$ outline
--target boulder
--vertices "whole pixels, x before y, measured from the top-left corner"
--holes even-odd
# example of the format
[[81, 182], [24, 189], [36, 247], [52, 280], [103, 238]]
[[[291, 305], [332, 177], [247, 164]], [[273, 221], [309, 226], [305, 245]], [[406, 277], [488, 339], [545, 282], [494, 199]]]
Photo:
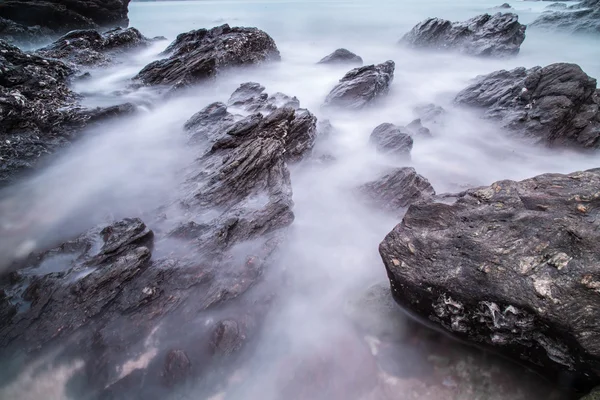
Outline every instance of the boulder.
[[600, 288], [600, 256], [596, 248], [600, 235], [598, 212], [600, 204], [600, 169], [568, 174], [545, 174], [519, 182], [508, 180], [497, 182], [488, 187], [470, 189], [460, 194], [454, 204], [445, 204], [428, 201], [412, 204], [408, 209], [402, 222], [389, 233], [380, 245], [380, 253], [388, 273], [394, 298], [412, 313], [467, 342], [489, 348], [539, 371], [555, 381], [567, 382], [579, 390], [589, 390], [600, 382], [597, 371], [600, 360], [600, 303], [598, 299]]
[[221, 71], [229, 67], [254, 65], [270, 61], [280, 61], [280, 55], [275, 43], [269, 35], [257, 28], [231, 27], [223, 25], [209, 30], [201, 29], [182, 34], [162, 53], [166, 58], [153, 62], [142, 69], [134, 79], [146, 85], [165, 85], [182, 88], [215, 76]]
[[431, 131], [426, 127], [422, 125], [421, 119], [416, 119], [409, 123], [406, 127], [406, 128], [410, 133], [413, 136], [421, 137], [425, 137], [429, 138], [432, 137]]
[[370, 136], [370, 141], [376, 148], [378, 152], [385, 154], [391, 154], [403, 157], [409, 157], [411, 151], [413, 146], [413, 140], [409, 132], [405, 128], [389, 123], [383, 123], [374, 129]]
[[114, 57], [128, 50], [144, 48], [150, 44], [151, 40], [143, 36], [137, 29], [133, 28], [124, 29], [119, 28], [108, 31], [102, 34], [95, 30], [80, 30], [72, 31], [61, 37], [51, 44], [36, 51], [38, 55], [49, 58], [58, 59], [68, 63], [73, 67], [80, 66], [92, 66], [105, 65], [111, 63]]
[[362, 65], [363, 63], [362, 58], [346, 49], [341, 48], [336, 50], [332, 53], [320, 60], [317, 64], [355, 64]]
[[510, 9], [512, 8], [509, 3], [504, 3], [501, 5], [496, 7], [496, 8], [503, 9]]
[[418, 24], [400, 40], [400, 43], [413, 48], [440, 50], [451, 50], [474, 56], [483, 56], [498, 57], [509, 56], [517, 54], [525, 38], [526, 26], [519, 23], [517, 14], [512, 13], [497, 13], [493, 15], [487, 14], [480, 15], [463, 22], [453, 22], [438, 18], [429, 18]]
[[600, 146], [600, 117], [598, 91], [596, 87], [596, 80], [590, 77], [575, 64], [558, 63], [543, 67], [535, 67], [530, 69], [520, 68], [509, 71], [504, 70], [478, 77], [474, 83], [459, 93], [455, 100], [459, 104], [483, 109], [485, 118], [498, 119], [507, 128], [525, 135], [530, 135], [552, 146], [568, 146], [584, 148], [596, 148]]
[[[12, 22], [12, 27], [8, 35], [0, 29], [0, 38], [13, 42], [26, 42], [49, 36], [55, 36], [79, 29], [97, 29], [101, 27], [127, 27], [129, 22], [127, 15], [129, 0], [114, 0], [108, 1], [96, 0], [8, 0], [0, 4], [0, 19]], [[4, 24], [0, 20], [0, 27]]]
[[401, 168], [396, 168], [375, 181], [362, 185], [360, 188], [362, 195], [373, 204], [383, 209], [391, 211], [398, 211], [407, 207], [412, 203], [417, 202], [435, 195], [435, 191], [427, 179], [417, 173], [413, 167], [403, 167]]
[[440, 123], [442, 118], [447, 113], [442, 107], [432, 103], [428, 103], [430, 104], [425, 104], [415, 107], [413, 111], [418, 118], [420, 120], [427, 123]]
[[325, 100], [324, 107], [339, 107], [349, 109], [361, 109], [388, 94], [394, 75], [395, 63], [391, 60], [377, 65], [372, 65], [356, 68], [348, 72], [331, 91]]
[[547, 12], [543, 14], [530, 24], [531, 27], [553, 30], [561, 30], [576, 33], [596, 34], [600, 33], [600, 1], [596, 0], [586, 0], [574, 5], [567, 7], [563, 4], [562, 6], [554, 5], [550, 5], [554, 11]]

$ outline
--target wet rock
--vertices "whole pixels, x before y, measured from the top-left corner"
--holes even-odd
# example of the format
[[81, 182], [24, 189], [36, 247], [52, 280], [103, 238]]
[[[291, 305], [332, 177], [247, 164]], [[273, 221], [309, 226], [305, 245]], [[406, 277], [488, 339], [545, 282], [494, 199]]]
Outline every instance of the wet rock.
[[525, 38], [526, 26], [519, 23], [517, 15], [512, 13], [498, 13], [493, 15], [485, 14], [478, 16], [463, 22], [452, 22], [438, 18], [429, 18], [418, 24], [400, 40], [400, 43], [415, 48], [442, 50], [452, 50], [475, 56], [485, 56], [498, 57], [514, 55], [518, 53], [521, 45]]
[[573, 33], [579, 33], [596, 34], [600, 33], [600, 1], [596, 0], [587, 0], [567, 8], [563, 3], [564, 8], [551, 5], [553, 9], [559, 11], [549, 12], [543, 14], [530, 24], [531, 27], [555, 30], [561, 30]]
[[264, 92], [265, 88], [258, 83], [252, 82], [248, 82], [240, 85], [233, 93], [228, 101], [228, 106], [240, 108], [248, 112], [259, 112], [263, 111], [270, 112], [275, 110], [280, 107], [290, 107], [297, 110], [300, 106], [300, 101], [295, 97], [291, 97], [281, 93], [276, 93], [271, 96]]
[[173, 43], [163, 53], [167, 58], [156, 61], [144, 67], [134, 79], [148, 85], [168, 85], [178, 89], [186, 87], [202, 80], [216, 76], [219, 72], [229, 67], [254, 65], [270, 61], [280, 61], [280, 55], [275, 43], [269, 35], [256, 28], [229, 27], [229, 25], [223, 25], [209, 30], [201, 29], [179, 35]]
[[431, 131], [427, 128], [422, 125], [421, 119], [416, 119], [409, 123], [406, 127], [406, 128], [410, 133], [412, 136], [421, 137], [428, 137], [428, 138], [432, 137]]
[[38, 47], [43, 44], [47, 40], [46, 37], [51, 36], [54, 31], [38, 26], [30, 27], [19, 24], [11, 20], [0, 17], [0, 38], [11, 44], [17, 43], [22, 46], [30, 48], [33, 47]]
[[[101, 27], [127, 27], [129, 22], [127, 17], [129, 0], [116, 0], [107, 2], [102, 0], [55, 0], [51, 1], [35, 0], [8, 0], [3, 2], [0, 11], [1, 18], [12, 22], [11, 34], [1, 37], [6, 40], [17, 42], [34, 40], [48, 36], [55, 36], [79, 29], [97, 29]], [[4, 33], [0, 29], [0, 34]]]
[[136, 29], [132, 28], [125, 29], [117, 28], [101, 34], [95, 30], [80, 30], [72, 31], [61, 37], [50, 45], [36, 51], [37, 54], [44, 57], [58, 59], [76, 66], [93, 66], [106, 65], [112, 62], [114, 57], [128, 50], [139, 49], [148, 46], [152, 41], [144, 36]]
[[377, 180], [361, 186], [360, 191], [369, 201], [381, 208], [392, 211], [397, 211], [409, 206], [411, 204], [435, 195], [435, 191], [427, 179], [416, 173], [415, 169], [411, 167], [404, 167], [395, 169]]
[[563, 3], [554, 3], [547, 6], [546, 5], [546, 9], [551, 10], [565, 10], [568, 8], [567, 4]]
[[244, 333], [237, 321], [233, 320], [223, 320], [216, 324], [215, 328], [213, 330], [210, 343], [211, 349], [214, 355], [227, 356], [232, 354], [241, 349], [246, 338]]
[[167, 386], [173, 386], [185, 380], [190, 373], [191, 363], [185, 352], [181, 350], [172, 350], [167, 353], [164, 366], [163, 374], [163, 378]]
[[596, 88], [596, 80], [588, 76], [575, 64], [558, 63], [543, 67], [535, 67], [530, 69], [518, 68], [511, 71], [502, 70], [477, 78], [473, 84], [459, 93], [455, 99], [457, 103], [483, 109], [485, 118], [499, 119], [505, 127], [525, 135], [530, 135], [551, 146], [570, 146], [586, 148], [597, 148], [600, 144], [600, 114], [598, 110], [598, 92]]
[[332, 53], [320, 60], [317, 64], [355, 64], [362, 65], [363, 63], [362, 58], [346, 49], [341, 48], [336, 50]]
[[459, 195], [455, 204], [424, 202], [411, 205], [402, 222], [380, 243], [380, 253], [387, 269], [394, 297], [403, 307], [464, 340], [493, 349], [519, 362], [523, 362], [554, 380], [568, 382], [580, 390], [590, 390], [600, 379], [593, 371], [597, 368], [600, 351], [600, 338], [596, 316], [600, 311], [598, 300], [598, 253], [595, 248], [599, 238], [598, 222], [600, 173], [597, 169], [568, 175], [546, 174], [519, 182], [501, 181], [487, 187], [471, 189]]
[[426, 104], [415, 107], [414, 112], [418, 117], [421, 121], [425, 122], [440, 123], [442, 119], [446, 112], [442, 107], [431, 103], [430, 104]]
[[503, 4], [495, 8], [506, 9], [511, 9], [512, 7], [507, 3], [503, 3]]
[[348, 72], [331, 91], [325, 100], [324, 106], [330, 106], [351, 109], [360, 109], [372, 103], [376, 100], [388, 94], [390, 86], [393, 80], [395, 65], [393, 61], [387, 61], [384, 63], [356, 68]]
[[376, 147], [377, 151], [386, 154], [392, 154], [404, 157], [409, 157], [411, 151], [413, 146], [413, 140], [412, 138], [405, 128], [399, 127], [390, 123], [383, 123], [374, 129], [370, 136], [370, 142]]

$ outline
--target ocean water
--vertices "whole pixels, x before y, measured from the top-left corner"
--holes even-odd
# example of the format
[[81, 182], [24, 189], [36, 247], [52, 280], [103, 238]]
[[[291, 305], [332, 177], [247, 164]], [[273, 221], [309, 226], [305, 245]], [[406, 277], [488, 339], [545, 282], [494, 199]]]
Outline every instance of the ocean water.
[[[387, 280], [377, 249], [379, 243], [401, 218], [369, 207], [351, 195], [355, 187], [381, 175], [386, 168], [409, 165], [428, 178], [438, 193], [454, 192], [504, 179], [522, 179], [546, 172], [571, 172], [600, 166], [600, 157], [561, 150], [549, 150], [511, 136], [493, 123], [452, 105], [452, 98], [476, 76], [497, 70], [565, 62], [576, 62], [592, 77], [600, 77], [600, 49], [597, 38], [530, 29], [519, 56], [503, 59], [480, 59], [449, 53], [414, 52], [400, 47], [395, 43], [414, 25], [430, 15], [460, 21], [492, 10], [503, 1], [478, 0], [330, 1], [220, 1], [133, 2], [130, 6], [130, 23], [147, 36], [164, 36], [169, 39], [122, 60], [117, 66], [92, 71], [92, 80], [78, 83], [74, 88], [85, 95], [84, 104], [94, 106], [133, 101], [146, 106], [142, 114], [92, 130], [38, 174], [4, 191], [0, 204], [2, 215], [0, 258], [5, 261], [46, 246], [109, 219], [136, 216], [163, 203], [176, 193], [183, 176], [179, 173], [195, 156], [187, 146], [182, 126], [190, 116], [213, 101], [225, 101], [242, 82], [255, 81], [265, 86], [268, 93], [282, 92], [295, 97], [320, 119], [329, 119], [336, 130], [330, 138], [319, 141], [316, 152], [333, 155], [337, 161], [326, 167], [307, 161], [291, 167], [296, 217], [288, 241], [280, 251], [280, 267], [288, 270], [295, 283], [278, 308], [270, 315], [254, 356], [231, 375], [261, 377], [209, 396], [202, 392], [202, 383], [188, 387], [181, 398], [285, 400], [277, 384], [279, 359], [291, 358], [291, 370], [304, 368], [303, 360], [317, 357], [344, 342], [343, 354], [356, 355], [367, 342], [374, 346], [366, 337], [356, 341], [346, 338], [354, 329], [346, 320], [347, 303], [360, 298], [370, 285]], [[129, 80], [181, 32], [224, 24], [261, 27], [275, 39], [283, 61], [255, 68], [229, 71], [182, 96], [165, 102], [155, 90], [127, 91]], [[468, 355], [461, 380], [426, 384], [415, 375], [403, 380], [380, 377], [381, 387], [372, 393], [344, 397], [360, 399], [449, 399], [489, 399], [548, 398], [548, 383], [531, 378], [516, 367]], [[367, 64], [395, 60], [396, 72], [389, 96], [376, 107], [356, 113], [326, 112], [320, 108], [326, 95], [349, 68], [321, 66], [314, 63], [341, 46], [361, 56]], [[379, 156], [367, 143], [374, 127], [385, 121], [405, 126], [415, 118], [413, 107], [435, 102], [449, 111], [444, 123], [430, 126], [434, 139], [415, 142], [410, 162]], [[74, 366], [43, 372], [44, 379], [32, 379], [28, 370], [0, 394], [19, 393], [22, 399], [70, 398], [64, 387]], [[362, 357], [345, 357], [327, 378], [344, 386], [366, 373], [367, 364]], [[391, 362], [410, 372], [432, 354], [412, 348], [395, 356]], [[533, 21], [550, 2], [511, 1], [523, 24]], [[487, 367], [508, 378], [491, 394], [474, 383]], [[46, 387], [56, 373], [54, 392]]]

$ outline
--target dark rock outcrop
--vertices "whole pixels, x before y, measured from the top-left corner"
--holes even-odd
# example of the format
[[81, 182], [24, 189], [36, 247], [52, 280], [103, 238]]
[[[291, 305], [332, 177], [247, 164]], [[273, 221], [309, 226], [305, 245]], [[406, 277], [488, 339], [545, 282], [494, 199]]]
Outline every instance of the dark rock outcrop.
[[151, 85], [168, 85], [177, 88], [182, 88], [217, 75], [220, 71], [230, 67], [256, 65], [264, 62], [280, 60], [280, 55], [275, 43], [269, 35], [257, 28], [231, 27], [224, 25], [209, 30], [201, 29], [179, 35], [173, 43], [163, 53], [167, 58], [153, 62], [142, 69], [135, 78], [144, 84]]
[[583, 33], [596, 34], [600, 33], [600, 1], [596, 0], [586, 0], [569, 7], [553, 7], [553, 9], [558, 11], [548, 12], [543, 14], [530, 24], [531, 27], [541, 28], [553, 30], [562, 30], [574, 33]]
[[377, 65], [372, 65], [356, 68], [348, 72], [331, 91], [325, 100], [324, 106], [345, 108], [350, 109], [361, 109], [387, 94], [394, 76], [395, 63], [391, 60]]
[[[0, 37], [11, 42], [30, 42], [44, 39], [43, 37], [60, 35], [76, 29], [97, 29], [101, 27], [127, 27], [129, 22], [127, 15], [129, 0], [42, 0], [8, 0], [0, 3]], [[10, 29], [2, 29], [3, 24], [6, 28], [9, 23], [3, 21], [10, 21]]]
[[355, 64], [362, 65], [363, 61], [361, 57], [355, 54], [344, 48], [341, 48], [336, 50], [332, 53], [320, 60], [317, 64]]
[[437, 18], [430, 18], [418, 24], [400, 40], [400, 43], [415, 48], [442, 50], [452, 50], [475, 56], [486, 56], [497, 57], [508, 56], [517, 54], [525, 38], [526, 26], [519, 23], [517, 15], [512, 13], [498, 13], [494, 15], [484, 14], [462, 22], [453, 22]]
[[133, 28], [123, 29], [117, 28], [101, 34], [95, 30], [78, 30], [70, 32], [58, 39], [50, 45], [36, 51], [37, 54], [44, 57], [58, 59], [76, 66], [96, 66], [109, 64], [115, 56], [129, 50], [139, 49], [148, 46], [151, 40], [143, 36], [137, 29]]
[[397, 211], [406, 207], [413, 203], [430, 197], [435, 195], [435, 191], [427, 179], [417, 173], [414, 168], [410, 167], [396, 168], [375, 181], [362, 185], [360, 189], [362, 196], [378, 207], [391, 211]]
[[545, 174], [519, 182], [504, 180], [487, 187], [472, 189], [460, 194], [454, 204], [424, 202], [411, 205], [402, 222], [381, 242], [379, 250], [388, 272], [394, 297], [400, 304], [421, 317], [466, 341], [494, 349], [545, 374], [551, 378], [567, 382], [580, 390], [588, 390], [599, 383], [600, 378], [596, 372], [600, 361], [600, 336], [598, 295], [600, 288], [599, 254], [597, 248], [600, 232], [598, 213], [600, 209], [600, 169], [568, 174]]
[[413, 146], [413, 140], [409, 132], [405, 128], [389, 123], [383, 123], [374, 129], [370, 136], [370, 142], [376, 147], [377, 151], [386, 154], [392, 154], [404, 157], [409, 157], [411, 151]]
[[484, 117], [488, 118], [499, 119], [505, 127], [527, 135], [531, 135], [552, 146], [573, 146], [587, 148], [596, 148], [600, 146], [600, 123], [599, 98], [595, 80], [583, 72], [580, 67], [574, 64], [558, 63], [543, 67], [535, 67], [530, 69], [518, 68], [511, 71], [502, 70], [477, 78], [475, 82], [457, 95], [455, 101], [460, 104], [485, 109]]

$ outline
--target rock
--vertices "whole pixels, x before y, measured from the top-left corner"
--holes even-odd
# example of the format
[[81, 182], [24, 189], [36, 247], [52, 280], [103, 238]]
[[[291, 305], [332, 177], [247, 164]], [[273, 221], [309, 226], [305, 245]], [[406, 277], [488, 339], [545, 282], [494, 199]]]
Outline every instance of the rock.
[[390, 86], [393, 80], [395, 65], [394, 61], [387, 61], [384, 63], [356, 68], [348, 72], [331, 91], [325, 100], [324, 106], [329, 106], [340, 107], [350, 109], [360, 109], [372, 103], [376, 100], [388, 94]]
[[435, 191], [427, 179], [416, 173], [415, 169], [411, 167], [405, 167], [401, 168], [396, 168], [379, 179], [361, 186], [360, 191], [369, 201], [381, 208], [392, 211], [397, 211], [406, 207], [413, 203], [417, 202], [435, 195]]
[[238, 323], [234, 320], [223, 320], [216, 325], [212, 333], [210, 345], [214, 355], [228, 356], [240, 350], [245, 340], [245, 336]]
[[547, 6], [546, 5], [546, 9], [551, 10], [565, 10], [568, 8], [567, 4], [563, 3], [554, 3]]
[[595, 371], [600, 357], [600, 328], [597, 316], [600, 311], [598, 296], [600, 285], [598, 272], [599, 254], [596, 249], [600, 234], [598, 212], [600, 204], [600, 169], [568, 174], [545, 174], [519, 182], [499, 181], [488, 187], [472, 189], [460, 194], [455, 204], [427, 202], [411, 204], [402, 222], [381, 242], [379, 250], [389, 275], [394, 298], [405, 308], [465, 341], [490, 348], [519, 362], [523, 362], [555, 381], [570, 382], [577, 390], [589, 390], [600, 381]]
[[506, 9], [511, 9], [512, 7], [507, 3], [503, 3], [503, 4], [495, 8]]
[[58, 59], [69, 63], [73, 66], [92, 66], [105, 65], [110, 63], [114, 57], [128, 50], [138, 49], [148, 46], [151, 40], [143, 36], [137, 29], [133, 28], [123, 29], [117, 28], [101, 34], [95, 30], [80, 30], [72, 31], [61, 37], [50, 45], [36, 51], [37, 54], [43, 57]]
[[[54, 0], [50, 1], [44, 0], [6, 0], [0, 7], [0, 18], [4, 21], [11, 21], [11, 28], [8, 35], [0, 28], [0, 37], [11, 42], [28, 42], [42, 40], [47, 36], [55, 36], [67, 33], [72, 30], [83, 29], [97, 29], [101, 27], [127, 27], [129, 22], [127, 17], [129, 0], [114, 0], [110, 1], [96, 0]], [[0, 22], [0, 26], [8, 24]]]
[[242, 83], [239, 88], [234, 91], [228, 102], [229, 106], [240, 108], [248, 112], [257, 112], [264, 111], [269, 112], [273, 111], [279, 107], [290, 107], [297, 110], [300, 106], [300, 101], [295, 97], [290, 97], [282, 93], [276, 93], [271, 96], [264, 92], [265, 88], [260, 84], [253, 82]]
[[17, 23], [11, 20], [0, 17], [0, 37], [9, 43], [18, 43], [22, 46], [30, 48], [33, 47], [38, 47], [43, 44], [47, 40], [46, 38], [54, 34], [52, 30], [38, 26], [32, 27], [28, 27]]
[[428, 138], [432, 137], [431, 131], [427, 128], [422, 125], [421, 119], [416, 119], [409, 123], [406, 127], [406, 128], [410, 133], [413, 136], [429, 137]]
[[190, 372], [191, 367], [191, 363], [185, 352], [181, 350], [170, 350], [167, 354], [164, 367], [163, 376], [165, 383], [169, 387], [184, 381]]
[[598, 110], [598, 92], [596, 88], [596, 80], [588, 76], [575, 64], [558, 63], [543, 67], [535, 67], [530, 69], [518, 68], [511, 71], [498, 71], [485, 76], [478, 77], [474, 83], [459, 93], [454, 101], [460, 104], [485, 109], [484, 117], [500, 120], [503, 126], [526, 135], [530, 135], [552, 146], [567, 146], [587, 148], [597, 148], [600, 144], [600, 114]]
[[483, 14], [463, 22], [451, 22], [447, 20], [436, 18], [429, 18], [418, 24], [400, 40], [400, 43], [413, 48], [440, 50], [452, 50], [474, 56], [504, 57], [517, 54], [525, 38], [526, 26], [519, 23], [517, 15], [512, 13], [498, 13], [494, 15]]
[[529, 25], [532, 27], [555, 30], [562, 30], [574, 33], [579, 33], [596, 34], [600, 33], [600, 1], [596, 0], [587, 0], [567, 8], [563, 3], [564, 7], [552, 5], [547, 7], [560, 11], [544, 13]]
[[405, 128], [399, 127], [390, 123], [383, 123], [374, 129], [370, 136], [370, 142], [375, 145], [377, 151], [386, 154], [392, 154], [404, 157], [409, 157], [411, 151], [413, 146], [413, 140], [412, 138]]
[[320, 60], [317, 64], [355, 64], [362, 65], [363, 63], [362, 58], [346, 49], [341, 48], [336, 50], [332, 53]]
[[418, 117], [418, 119], [424, 122], [440, 123], [442, 119], [446, 112], [442, 107], [431, 103], [430, 104], [426, 104], [418, 106], [414, 108], [414, 112]]
[[167, 48], [163, 54], [169, 57], [154, 62], [144, 67], [134, 79], [138, 80], [147, 85], [168, 85], [176, 88], [182, 88], [215, 76], [221, 71], [230, 67], [254, 65], [270, 61], [280, 61], [280, 55], [275, 43], [269, 35], [256, 28], [229, 27], [229, 25], [223, 25], [209, 30], [201, 29], [182, 34]]
[[596, 388], [593, 390], [587, 395], [580, 399], [581, 400], [600, 400], [600, 388]]

